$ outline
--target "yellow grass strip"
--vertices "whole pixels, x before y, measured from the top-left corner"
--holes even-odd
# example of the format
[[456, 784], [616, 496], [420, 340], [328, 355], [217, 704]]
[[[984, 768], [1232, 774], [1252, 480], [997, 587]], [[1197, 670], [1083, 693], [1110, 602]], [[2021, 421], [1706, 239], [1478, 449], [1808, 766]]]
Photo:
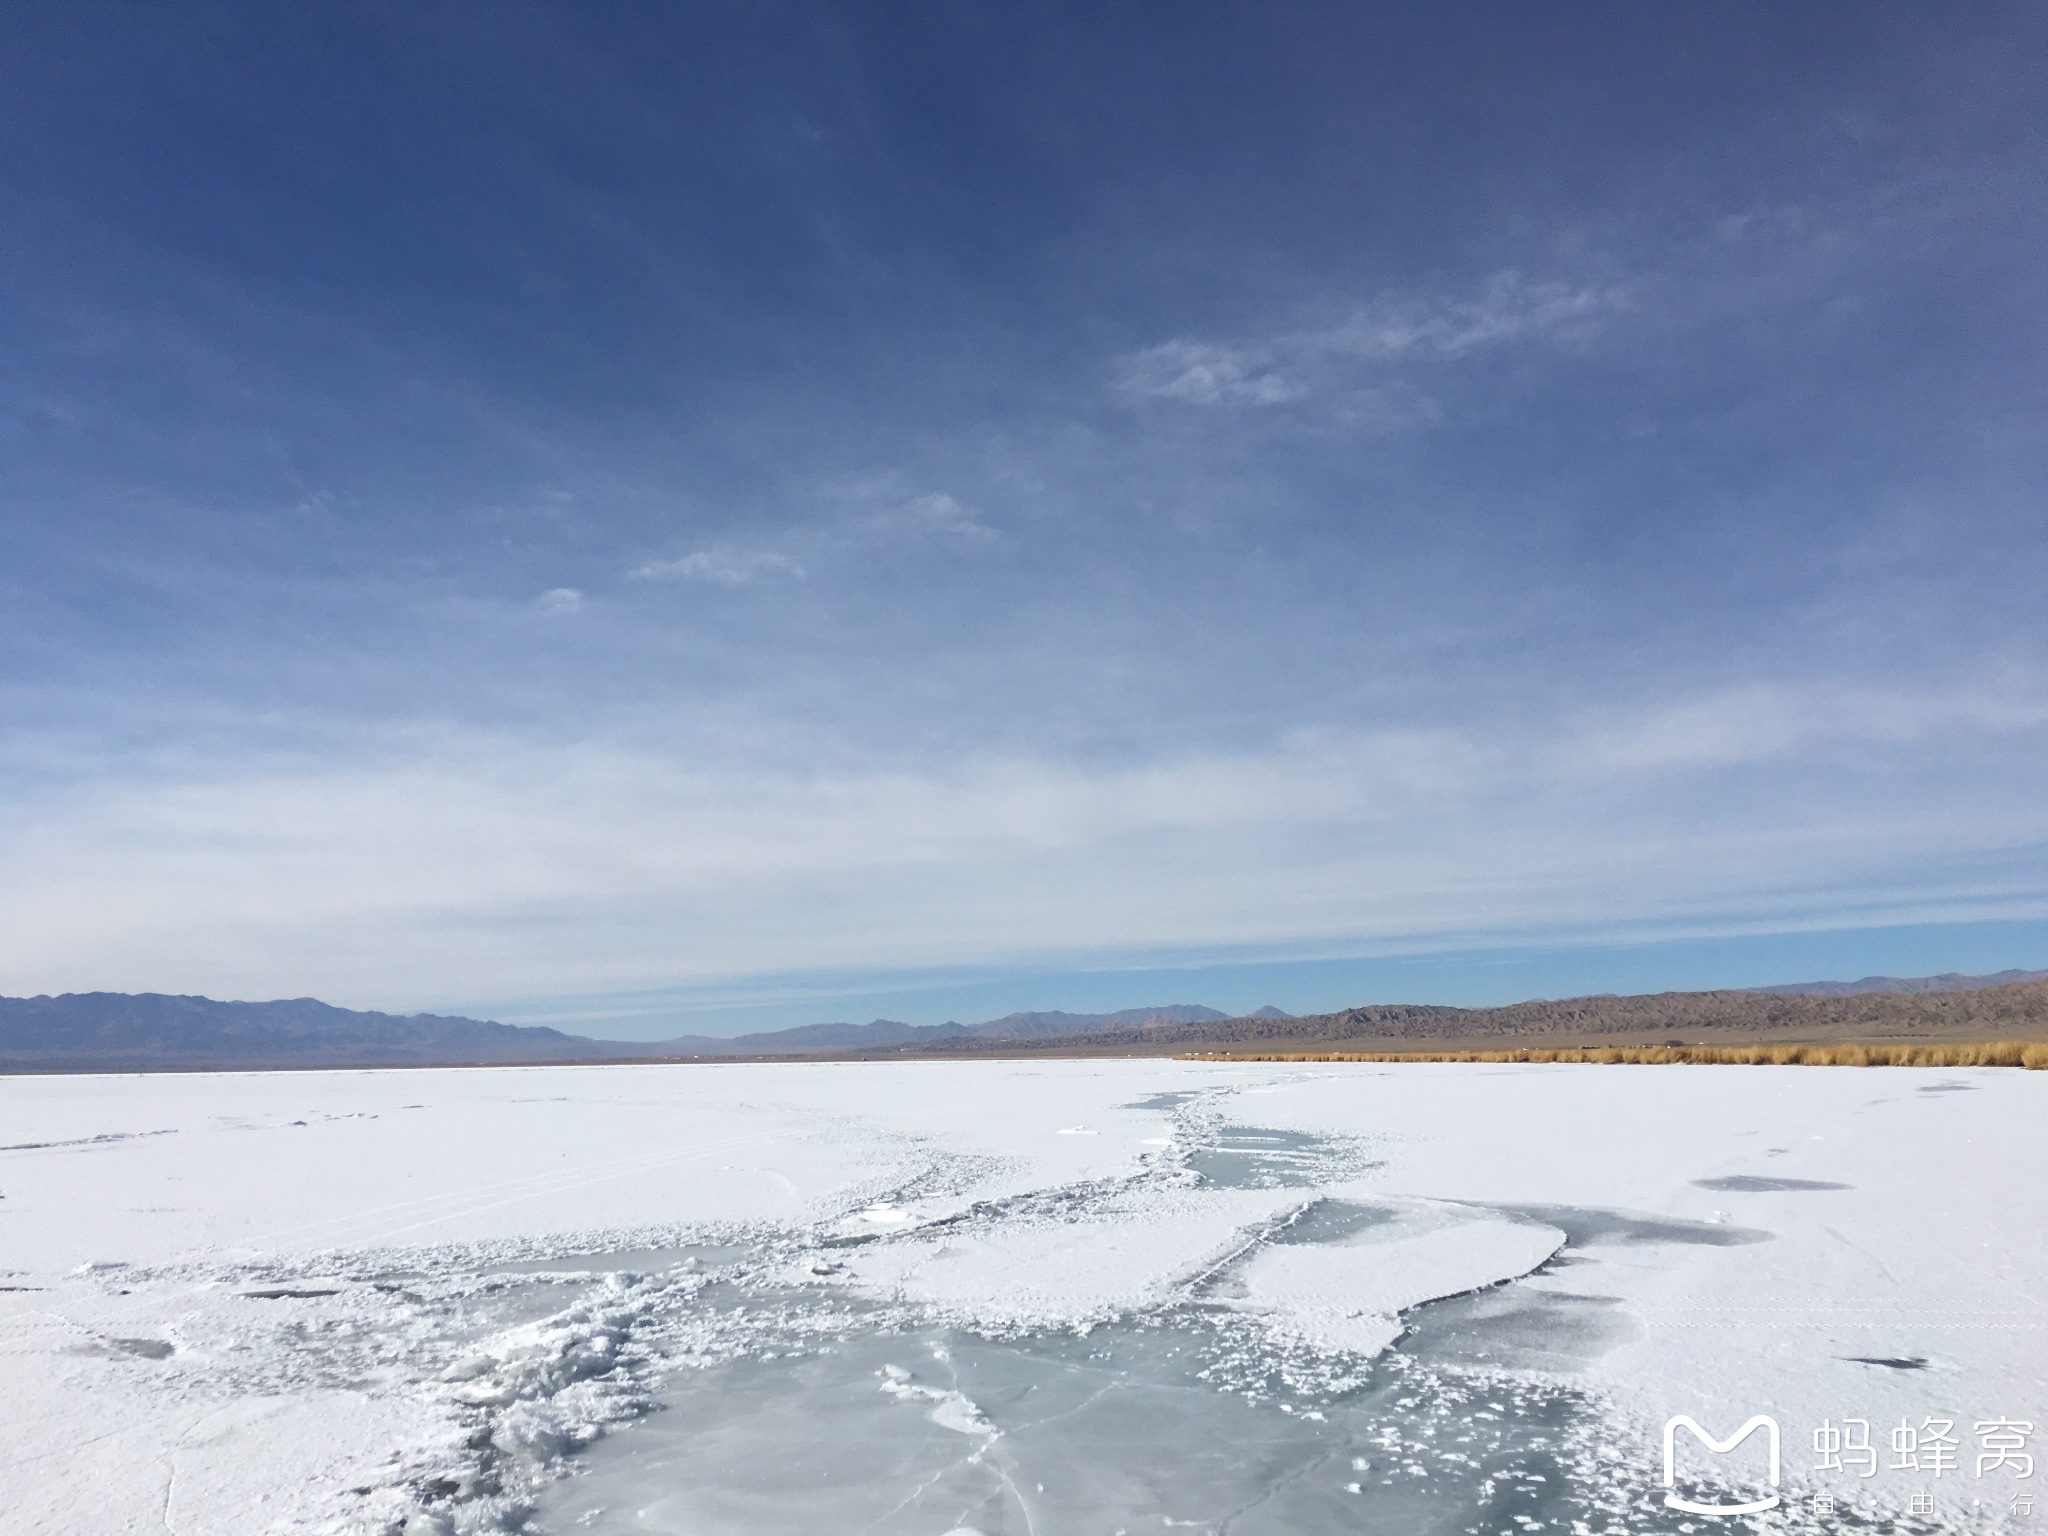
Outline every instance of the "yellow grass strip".
[[2048, 1043], [2004, 1041], [1972, 1044], [1891, 1044], [1710, 1046], [1698, 1045], [1526, 1048], [1462, 1051], [1343, 1051], [1280, 1053], [1190, 1053], [1178, 1059], [1278, 1062], [1380, 1062], [1663, 1064], [1969, 1067], [1990, 1066], [2048, 1070]]

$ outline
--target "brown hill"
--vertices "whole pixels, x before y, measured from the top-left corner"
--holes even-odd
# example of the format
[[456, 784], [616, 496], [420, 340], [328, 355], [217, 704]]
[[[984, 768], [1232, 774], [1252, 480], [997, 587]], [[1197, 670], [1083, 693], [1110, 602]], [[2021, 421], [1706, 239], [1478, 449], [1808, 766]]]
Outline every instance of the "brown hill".
[[955, 1040], [861, 1053], [873, 1057], [911, 1055], [1171, 1054], [1190, 1050], [1262, 1052], [1330, 1048], [1418, 1050], [1499, 1042], [1551, 1046], [1586, 1044], [1880, 1043], [1906, 1041], [2048, 1040], [2048, 982], [2036, 982], [1952, 993], [1867, 993], [1842, 997], [1738, 991], [1684, 992], [1531, 1001], [1499, 1008], [1465, 1009], [1431, 1005], [1378, 1005], [1295, 1019], [1249, 1018], [1077, 1033], [1046, 1040]]

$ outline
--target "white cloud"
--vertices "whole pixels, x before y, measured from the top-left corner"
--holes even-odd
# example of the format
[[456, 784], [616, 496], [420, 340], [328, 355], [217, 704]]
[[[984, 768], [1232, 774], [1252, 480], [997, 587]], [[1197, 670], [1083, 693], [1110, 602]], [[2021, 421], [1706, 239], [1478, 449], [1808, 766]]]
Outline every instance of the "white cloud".
[[770, 551], [705, 550], [692, 553], [679, 559], [651, 562], [629, 572], [630, 578], [648, 580], [671, 579], [700, 580], [731, 587], [770, 577], [801, 577], [806, 573], [796, 561], [785, 555]]
[[948, 494], [936, 493], [919, 496], [875, 517], [874, 522], [879, 527], [954, 538], [969, 543], [989, 543], [997, 537], [996, 531], [981, 521], [977, 514]]
[[1228, 404], [1266, 405], [1285, 403], [1306, 393], [1306, 387], [1272, 370], [1269, 356], [1259, 352], [1178, 338], [1125, 358], [1120, 383], [1132, 394], [1177, 399], [1201, 405]]
[[786, 527], [779, 541], [797, 554], [767, 549], [705, 548], [674, 559], [650, 561], [627, 572], [629, 579], [646, 581], [677, 580], [706, 582], [733, 588], [768, 580], [804, 578], [811, 568], [829, 568], [859, 548], [909, 540], [944, 540], [966, 545], [988, 545], [1000, 536], [976, 510], [946, 492], [911, 493], [902, 476], [892, 473], [839, 476], [811, 491], [828, 509], [818, 520]]
[[1532, 733], [1470, 729], [1303, 735], [1253, 752], [1199, 750], [1120, 767], [998, 756], [879, 765], [807, 737], [770, 752], [707, 729], [686, 753], [445, 734], [391, 742], [355, 761], [121, 781], [111, 776], [0, 809], [0, 990], [158, 989], [245, 996], [319, 994], [358, 1004], [401, 1006], [457, 995], [561, 994], [822, 969], [894, 969], [1157, 947], [1496, 942], [1503, 934], [1572, 925], [1613, 934], [1652, 924], [1879, 922], [2048, 911], [2037, 851], [2048, 844], [2048, 809], [2032, 773], [2048, 724], [2039, 696], [1865, 695], [1776, 689], [1730, 693]]
[[1384, 297], [1357, 310], [1345, 323], [1326, 331], [1295, 337], [1295, 345], [1378, 359], [1413, 357], [1456, 359], [1486, 348], [1523, 341], [1580, 339], [1598, 317], [1616, 307], [1620, 297], [1610, 289], [1576, 288], [1561, 282], [1531, 283], [1516, 270], [1494, 274], [1476, 299], [1458, 300]]
[[[1384, 294], [1331, 327], [1286, 332], [1256, 344], [1229, 345], [1181, 337], [1120, 359], [1119, 384], [1130, 393], [1211, 406], [1279, 405], [1298, 400], [1339, 379], [1345, 365], [1367, 362], [1386, 367], [1406, 361], [1454, 361], [1491, 348], [1542, 341], [1565, 345], [1583, 340], [1602, 317], [1625, 303], [1618, 289], [1530, 281], [1517, 270], [1492, 275], [1475, 298]], [[1409, 420], [1424, 419], [1411, 409]]]
[[1925, 740], [1945, 735], [1970, 736], [2032, 730], [2048, 725], [2048, 702], [2022, 691], [1918, 692], [1864, 688], [1823, 689], [1754, 684], [1654, 708], [1612, 723], [1590, 723], [1565, 744], [1573, 762], [1583, 771], [1620, 773], [1700, 770], [1781, 760], [1817, 746], [1837, 751]]
[[547, 590], [535, 600], [535, 605], [544, 613], [555, 615], [567, 615], [579, 612], [584, 604], [584, 594], [580, 590], [566, 587]]

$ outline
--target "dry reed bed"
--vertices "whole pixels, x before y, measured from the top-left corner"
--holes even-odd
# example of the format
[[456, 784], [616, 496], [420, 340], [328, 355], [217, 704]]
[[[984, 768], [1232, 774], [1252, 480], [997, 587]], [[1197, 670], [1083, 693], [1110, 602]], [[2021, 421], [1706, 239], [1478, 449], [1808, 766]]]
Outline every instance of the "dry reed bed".
[[1192, 1053], [1179, 1059], [1279, 1062], [1423, 1062], [1873, 1066], [1946, 1067], [2013, 1067], [2048, 1070], [2048, 1043], [2005, 1041], [1975, 1044], [1775, 1045], [1731, 1046], [1692, 1045], [1526, 1048], [1462, 1051], [1373, 1052], [1347, 1051], [1276, 1053]]

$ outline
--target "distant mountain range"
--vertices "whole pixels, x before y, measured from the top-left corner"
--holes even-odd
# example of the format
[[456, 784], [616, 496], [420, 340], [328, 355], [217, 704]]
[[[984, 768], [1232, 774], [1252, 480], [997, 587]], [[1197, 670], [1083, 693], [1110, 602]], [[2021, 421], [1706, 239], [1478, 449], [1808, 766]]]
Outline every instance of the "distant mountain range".
[[[867, 1024], [830, 1023], [729, 1037], [684, 1036], [631, 1048], [638, 1054], [683, 1056], [779, 1055], [852, 1051], [962, 1039], [1019, 1041], [1109, 1030], [1141, 1029], [1162, 1024], [1197, 1024], [1223, 1021], [1233, 1016], [1201, 1005], [1176, 1004], [1099, 1014], [1080, 1014], [1055, 1011], [1019, 1012], [971, 1026], [950, 1022], [934, 1026], [917, 1026], [880, 1018]], [[1280, 1019], [1293, 1017], [1269, 1005], [1250, 1017]]]
[[[1339, 1043], [1627, 1036], [1696, 1029], [1747, 1032], [1961, 1029], [2040, 1037], [2048, 1016], [2048, 972], [2012, 970], [1987, 976], [1881, 977], [1712, 992], [1590, 997], [1477, 1010], [1431, 1005], [1381, 1005], [1300, 1018], [1269, 1006], [1238, 1018], [1201, 1005], [1177, 1004], [1099, 1014], [1020, 1012], [977, 1024], [827, 1023], [732, 1037], [686, 1036], [655, 1042], [600, 1041], [550, 1029], [431, 1014], [399, 1015], [342, 1009], [310, 998], [247, 1003], [157, 994], [91, 993], [0, 999], [0, 1071], [126, 1071], [581, 1062], [806, 1056], [973, 1054], [1072, 1051], [1112, 1054], [1263, 1045], [1292, 1049]], [[1948, 995], [1996, 993], [1981, 1005]]]
[[224, 1002], [202, 997], [149, 994], [87, 993], [0, 999], [0, 1068], [131, 1071], [218, 1066], [295, 1066], [418, 1063], [500, 1063], [584, 1059], [610, 1054], [598, 1043], [545, 1028], [527, 1028], [465, 1018], [424, 1014], [403, 1016], [343, 1009], [308, 998], [262, 1002]]
[[[402, 1016], [340, 1008], [309, 998], [249, 1003], [160, 994], [87, 993], [0, 999], [0, 1070], [136, 1070], [339, 1065], [482, 1064], [824, 1054], [938, 1045], [951, 1041], [1040, 1040], [1062, 1035], [1223, 1021], [1230, 1015], [1198, 1005], [1178, 1004], [1100, 1014], [1025, 1011], [975, 1025], [916, 1026], [889, 1020], [811, 1025], [728, 1038], [690, 1035], [651, 1043], [596, 1040], [542, 1027], [514, 1026], [462, 1017], [423, 1014]], [[1290, 1017], [1271, 1007], [1259, 1011], [1262, 1018]]]
[[2009, 970], [1983, 975], [1951, 973], [1919, 978], [1871, 976], [1852, 982], [1808, 982], [1749, 989], [1771, 995], [1801, 995], [1841, 997], [1873, 993], [1886, 993], [1911, 995], [1971, 991], [2048, 979], [2048, 970]]

